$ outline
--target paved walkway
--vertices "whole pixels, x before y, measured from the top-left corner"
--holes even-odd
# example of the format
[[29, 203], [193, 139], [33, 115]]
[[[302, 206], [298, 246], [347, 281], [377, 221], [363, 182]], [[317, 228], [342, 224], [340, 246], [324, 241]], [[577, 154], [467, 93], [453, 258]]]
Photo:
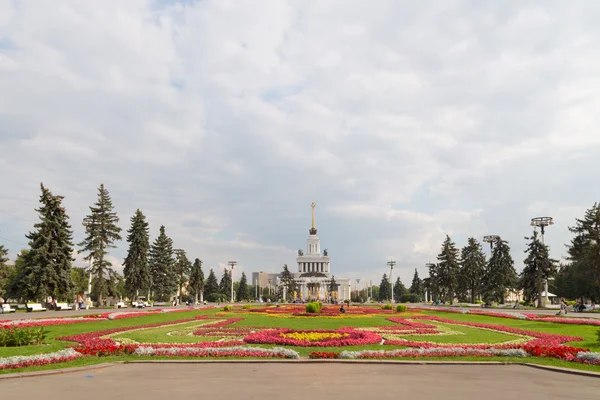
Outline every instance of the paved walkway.
[[2, 399], [31, 399], [58, 400], [83, 398], [87, 400], [119, 398], [152, 400], [157, 399], [280, 399], [292, 400], [321, 399], [333, 400], [400, 399], [488, 400], [522, 399], [533, 400], [563, 399], [597, 400], [600, 392], [600, 379], [541, 370], [523, 366], [407, 365], [371, 364], [262, 364], [122, 364], [99, 370], [91, 370], [60, 375], [0, 380], [0, 391]]
[[[483, 310], [488, 312], [505, 313], [523, 313], [541, 315], [555, 316], [558, 310], [550, 310], [546, 309], [536, 310], [522, 310], [509, 308], [503, 309], [491, 308], [469, 307], [459, 307], [437, 306], [433, 306], [427, 305], [426, 307], [433, 309], [439, 309], [443, 311], [447, 309], [458, 310]], [[589, 318], [600, 319], [600, 313], [596, 313], [588, 312], [580, 313], [570, 312], [565, 316], [575, 318]], [[422, 307], [425, 305], [417, 304], [412, 305], [408, 305], [409, 308], [417, 308]]]
[[[158, 309], [186, 309], [190, 307], [181, 306], [179, 307], [151, 307], [143, 309], [127, 308], [115, 310], [116, 309], [98, 309], [82, 310], [78, 311], [74, 310], [68, 311], [56, 311], [34, 312], [27, 313], [23, 312], [17, 312], [9, 314], [0, 314], [0, 320], [28, 319], [29, 318], [44, 318], [67, 317], [81, 316], [95, 314], [100, 314], [108, 312], [117, 312], [146, 311], [150, 311]], [[199, 309], [213, 306], [196, 306], [195, 309]]]

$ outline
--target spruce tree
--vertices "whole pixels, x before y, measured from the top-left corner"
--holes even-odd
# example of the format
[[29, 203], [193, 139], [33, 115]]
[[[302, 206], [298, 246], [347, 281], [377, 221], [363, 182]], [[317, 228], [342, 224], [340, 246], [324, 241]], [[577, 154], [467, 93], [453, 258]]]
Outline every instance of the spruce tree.
[[219, 293], [221, 293], [225, 299], [230, 299], [231, 295], [232, 281], [231, 276], [231, 272], [225, 269], [224, 270], [219, 285]]
[[331, 296], [332, 294], [333, 293], [337, 293], [338, 289], [338, 285], [339, 286], [335, 280], [335, 278], [333, 274], [328, 285], [328, 290]]
[[387, 301], [391, 299], [391, 286], [387, 276], [384, 272], [381, 282], [379, 286], [379, 296], [378, 300], [381, 301]]
[[188, 281], [192, 268], [192, 264], [189, 260], [184, 250], [176, 250], [176, 259], [174, 265], [174, 272], [176, 277], [178, 288], [179, 298], [180, 304], [182, 301], [182, 294], [184, 286]]
[[445, 298], [452, 304], [458, 287], [458, 277], [460, 269], [459, 258], [459, 253], [457, 248], [448, 235], [443, 243], [441, 252], [438, 256], [437, 273], [437, 283]]
[[289, 270], [287, 264], [284, 264], [283, 269], [281, 276], [281, 282], [283, 287], [285, 287], [286, 296], [286, 300], [293, 298], [293, 294], [297, 289], [297, 284]]
[[399, 277], [397, 277], [397, 279], [394, 285], [393, 290], [394, 298], [396, 302], [400, 302], [400, 297], [404, 295], [408, 292], [406, 288]]
[[459, 292], [465, 296], [469, 296], [471, 303], [475, 303], [477, 296], [481, 294], [483, 286], [483, 282], [486, 266], [486, 258], [481, 245], [476, 239], [471, 237], [468, 240], [467, 246], [463, 247], [461, 251], [461, 260], [459, 276]]
[[418, 295], [420, 299], [422, 299], [424, 295], [424, 290], [423, 281], [419, 278], [419, 274], [416, 268], [414, 273], [412, 282], [409, 291], [411, 293]]
[[492, 300], [497, 301], [503, 304], [507, 291], [517, 286], [517, 275], [514, 266], [514, 262], [510, 253], [510, 248], [507, 241], [499, 240], [494, 246], [491, 257], [487, 265], [483, 286], [486, 300]]
[[149, 260], [152, 279], [152, 291], [156, 299], [160, 301], [165, 301], [170, 300], [177, 290], [177, 278], [174, 271], [173, 242], [165, 233], [165, 227], [161, 225], [158, 236], [153, 243], [150, 249], [150, 256]]
[[14, 272], [14, 268], [6, 264], [9, 260], [8, 255], [8, 250], [2, 245], [0, 245], [0, 297], [4, 295], [9, 285], [10, 279]]
[[194, 295], [195, 301], [195, 305], [198, 301], [203, 302], [204, 276], [202, 269], [202, 261], [198, 258], [196, 258], [192, 267], [190, 274], [189, 285], [190, 293]]
[[442, 291], [440, 287], [438, 276], [439, 269], [438, 264], [432, 263], [427, 263], [428, 269], [429, 277], [423, 280], [427, 282], [427, 287], [428, 287], [431, 299], [435, 301], [441, 300], [442, 296]]
[[119, 219], [114, 209], [108, 190], [107, 191], [102, 183], [98, 189], [98, 200], [94, 205], [89, 207], [91, 213], [84, 218], [83, 223], [86, 234], [84, 241], [79, 244], [82, 248], [78, 253], [89, 253], [83, 258], [88, 261], [92, 261], [91, 271], [93, 276], [92, 281], [92, 293], [100, 305], [103, 296], [109, 295], [109, 290], [115, 278], [111, 262], [106, 259], [108, 253], [108, 249], [117, 247], [113, 244], [122, 238], [120, 237], [121, 228], [117, 225]]
[[245, 301], [249, 300], [249, 293], [247, 281], [247, 277], [243, 271], [242, 274], [236, 293], [237, 301]]
[[34, 225], [34, 231], [25, 235], [29, 240], [30, 249], [24, 254], [9, 291], [27, 300], [40, 300], [50, 296], [55, 299], [70, 299], [73, 286], [71, 274], [73, 246], [72, 239], [72, 232], [66, 212], [62, 205], [63, 196], [54, 195], [41, 183], [41, 191], [40, 202], [42, 206], [36, 210], [39, 214], [40, 221]]
[[214, 269], [211, 269], [208, 277], [205, 284], [204, 291], [206, 297], [213, 295], [219, 294], [219, 285], [215, 274], [213, 270]]
[[524, 291], [529, 299], [537, 298], [537, 308], [543, 308], [542, 293], [544, 287], [544, 282], [555, 275], [557, 261], [549, 258], [549, 253], [548, 246], [544, 245], [540, 240], [537, 231], [534, 231], [532, 237], [526, 237], [525, 239], [530, 241], [525, 252], [528, 256], [524, 261], [525, 266], [520, 277], [520, 286]]
[[127, 241], [129, 244], [128, 252], [124, 262], [125, 292], [132, 299], [137, 298], [142, 293], [147, 293], [151, 287], [152, 281], [149, 262], [148, 260], [150, 247], [149, 236], [149, 225], [146, 221], [146, 218], [140, 209], [137, 209], [135, 213], [131, 218], [131, 226], [128, 232]]

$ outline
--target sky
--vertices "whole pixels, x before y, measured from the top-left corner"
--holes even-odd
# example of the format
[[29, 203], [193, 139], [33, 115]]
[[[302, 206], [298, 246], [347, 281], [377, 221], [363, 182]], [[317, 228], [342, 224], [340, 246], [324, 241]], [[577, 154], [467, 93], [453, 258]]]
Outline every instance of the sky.
[[[497, 234], [509, 242], [517, 270], [521, 270], [531, 217], [552, 216], [556, 223], [545, 232], [552, 256], [560, 260], [571, 237], [568, 227], [600, 198], [599, 192], [600, 46], [600, 1], [440, 1], [262, 0], [174, 1], [142, 0], [70, 1], [0, 0], [0, 243], [9, 248], [12, 259], [28, 243], [24, 236], [33, 226], [40, 182], [64, 198], [77, 242], [83, 238], [82, 222], [102, 182], [109, 191], [125, 232], [137, 207], [147, 215], [153, 240], [162, 224], [176, 246], [218, 272], [232, 258], [238, 261], [236, 272], [279, 271], [284, 263], [294, 268], [297, 249], [304, 248], [310, 226], [310, 202], [316, 202], [316, 223], [323, 248], [328, 249], [335, 277], [379, 281], [390, 256], [398, 262], [393, 273], [409, 285], [415, 268], [427, 277], [426, 262], [434, 261], [447, 234], [462, 248], [469, 237]], [[118, 271], [128, 248], [124, 240], [109, 254]]]

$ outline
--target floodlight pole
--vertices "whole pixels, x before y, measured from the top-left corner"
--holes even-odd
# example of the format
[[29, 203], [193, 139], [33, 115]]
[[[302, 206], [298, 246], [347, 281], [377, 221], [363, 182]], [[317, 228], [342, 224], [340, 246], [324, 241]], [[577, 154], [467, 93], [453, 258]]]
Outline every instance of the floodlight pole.
[[[531, 219], [531, 225], [535, 228], [540, 227], [541, 231], [541, 239], [543, 245], [545, 245], [544, 237], [545, 231], [545, 227], [555, 224], [552, 217], [536, 217]], [[549, 300], [548, 291], [548, 279], [545, 279], [544, 283], [545, 291], [545, 301], [547, 304]]]
[[391, 302], [394, 303], [393, 290], [392, 276], [393, 268], [396, 264], [396, 261], [392, 259], [390, 259], [387, 263], [387, 264], [390, 268], [390, 273], [389, 278], [390, 286]]
[[493, 252], [493, 247], [494, 243], [498, 243], [501, 239], [500, 236], [496, 235], [486, 235], [483, 237], [483, 241], [490, 244], [490, 251]]
[[228, 264], [231, 268], [231, 276], [230, 274], [231, 282], [231, 303], [234, 303], [234, 298], [233, 283], [234, 285], [233, 278], [233, 270], [236, 265], [237, 265], [237, 261], [229, 261]]

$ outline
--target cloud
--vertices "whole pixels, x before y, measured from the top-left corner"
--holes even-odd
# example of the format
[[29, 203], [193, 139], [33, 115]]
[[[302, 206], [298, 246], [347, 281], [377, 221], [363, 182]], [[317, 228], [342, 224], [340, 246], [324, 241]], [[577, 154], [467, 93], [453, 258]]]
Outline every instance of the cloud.
[[[598, 175], [598, 78], [594, 67], [600, 59], [596, 26], [600, 6], [587, 4], [585, 10], [559, 2], [489, 3], [456, 0], [428, 2], [296, 1], [265, 2], [132, 0], [125, 2], [0, 2], [0, 169], [4, 171], [0, 204], [1, 237], [8, 238], [12, 256], [26, 242], [22, 235], [32, 228], [40, 180], [64, 198], [78, 241], [82, 235], [81, 222], [101, 182], [109, 189], [125, 230], [136, 207], [146, 212], [154, 237], [163, 223], [177, 246], [215, 268], [235, 257], [244, 271], [274, 271], [286, 263], [293, 267], [297, 247], [303, 249], [310, 221], [309, 201], [317, 201], [317, 224], [324, 248], [329, 248], [335, 275], [379, 281], [389, 255], [399, 260], [395, 272], [409, 284], [415, 267], [424, 275], [426, 262], [434, 259], [447, 233], [462, 247], [468, 237], [496, 233], [510, 241], [518, 266], [523, 258], [524, 237], [530, 233], [529, 219], [542, 213], [557, 218], [546, 237], [554, 257], [560, 257], [570, 237], [567, 229], [596, 199], [595, 183]], [[127, 246], [122, 241], [111, 256], [123, 260]]]

